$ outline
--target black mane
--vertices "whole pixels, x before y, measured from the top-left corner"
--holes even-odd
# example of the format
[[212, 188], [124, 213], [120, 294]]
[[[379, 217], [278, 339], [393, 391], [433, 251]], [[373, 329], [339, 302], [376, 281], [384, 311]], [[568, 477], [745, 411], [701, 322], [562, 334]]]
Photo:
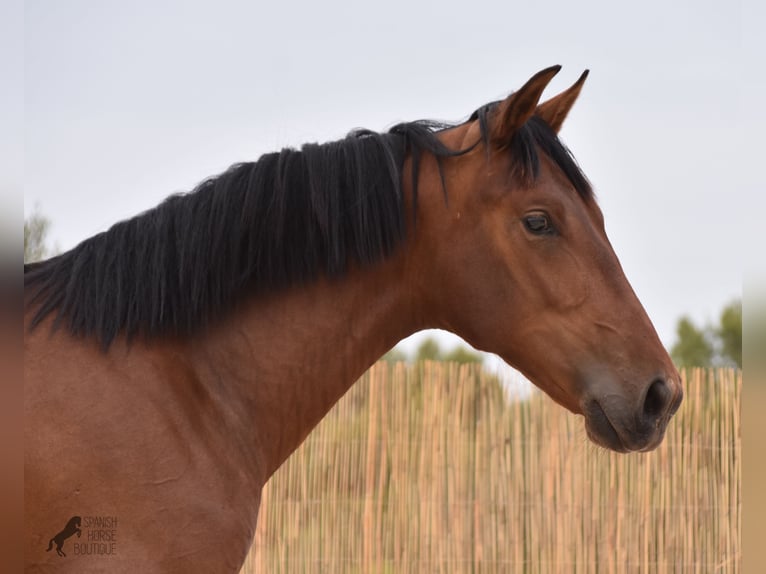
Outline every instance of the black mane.
[[[258, 161], [236, 164], [220, 175], [205, 180], [190, 193], [171, 196], [156, 207], [89, 238], [70, 251], [46, 261], [25, 266], [26, 305], [39, 305], [30, 324], [34, 327], [50, 314], [55, 312], [54, 328], [63, 324], [73, 335], [97, 337], [106, 349], [120, 332], [131, 338], [137, 335], [190, 334], [226, 311], [245, 293], [264, 292], [310, 281], [320, 275], [341, 276], [351, 264], [369, 265], [388, 256], [405, 238], [407, 217], [403, 206], [402, 177], [405, 157], [410, 156], [415, 185], [422, 153], [434, 154], [438, 161], [470, 150], [449, 150], [436, 138], [436, 133], [453, 125], [422, 121], [397, 125], [385, 134], [357, 130], [342, 140], [263, 155]], [[590, 187], [572, 157], [545, 122], [533, 116], [514, 137], [510, 150], [518, 167], [532, 180], [539, 171], [538, 148], [560, 167], [583, 197], [590, 195]], [[479, 119], [486, 141], [488, 105], [475, 112], [471, 119]], [[417, 186], [413, 185], [413, 212], [417, 206]]]

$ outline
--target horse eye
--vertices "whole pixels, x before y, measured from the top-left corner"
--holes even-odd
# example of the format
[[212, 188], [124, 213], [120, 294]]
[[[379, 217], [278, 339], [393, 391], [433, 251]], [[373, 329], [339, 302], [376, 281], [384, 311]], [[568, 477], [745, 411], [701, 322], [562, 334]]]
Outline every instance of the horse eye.
[[524, 218], [524, 223], [527, 230], [534, 234], [538, 234], [539, 235], [552, 233], [554, 231], [547, 215], [538, 212], [537, 214], [529, 215]]

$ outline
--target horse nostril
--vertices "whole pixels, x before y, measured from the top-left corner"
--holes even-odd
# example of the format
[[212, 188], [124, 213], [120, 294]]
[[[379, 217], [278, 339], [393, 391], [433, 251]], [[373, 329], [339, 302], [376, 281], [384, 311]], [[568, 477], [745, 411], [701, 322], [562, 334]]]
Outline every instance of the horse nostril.
[[643, 412], [645, 419], [653, 421], [657, 420], [665, 411], [669, 402], [671, 392], [666, 382], [662, 379], [656, 379], [651, 385], [647, 391], [643, 407]]

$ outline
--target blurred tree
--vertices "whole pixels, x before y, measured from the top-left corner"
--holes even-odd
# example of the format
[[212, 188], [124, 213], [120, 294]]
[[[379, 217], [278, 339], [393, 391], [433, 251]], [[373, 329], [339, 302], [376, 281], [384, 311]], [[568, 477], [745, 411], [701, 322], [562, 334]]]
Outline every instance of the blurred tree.
[[723, 309], [720, 319], [720, 324], [716, 331], [720, 344], [720, 355], [724, 362], [727, 362], [740, 368], [742, 367], [742, 302], [738, 300], [733, 302]]
[[687, 315], [680, 318], [676, 327], [677, 340], [671, 349], [671, 356], [678, 367], [734, 366], [742, 368], [742, 307], [741, 300], [735, 300], [724, 308], [721, 313], [718, 326], [697, 327]]
[[407, 357], [406, 353], [397, 346], [395, 346], [386, 353], [381, 359], [382, 360], [390, 363], [407, 362]]
[[678, 367], [689, 367], [693, 366], [704, 367], [712, 365], [713, 356], [713, 346], [703, 329], [698, 329], [688, 317], [684, 316], [679, 319], [676, 327], [677, 341], [673, 346], [671, 350], [671, 356]]
[[37, 261], [43, 259], [49, 255], [49, 250], [46, 244], [47, 235], [50, 228], [50, 220], [35, 210], [24, 222], [24, 262], [27, 263]]
[[483, 363], [483, 358], [481, 354], [461, 345], [458, 345], [444, 356], [442, 360], [449, 362], [453, 362], [462, 364]]
[[417, 362], [430, 360], [431, 361], [437, 361], [442, 360], [441, 350], [437, 341], [429, 337], [424, 340], [419, 346], [416, 351], [414, 359]]
[[392, 363], [407, 361], [411, 361], [415, 363], [422, 361], [432, 361], [453, 362], [461, 364], [479, 364], [483, 363], [484, 357], [481, 353], [472, 349], [467, 346], [458, 344], [448, 352], [443, 352], [438, 342], [434, 338], [428, 337], [422, 341], [415, 351], [411, 358], [399, 345], [393, 348], [382, 357], [382, 360]]

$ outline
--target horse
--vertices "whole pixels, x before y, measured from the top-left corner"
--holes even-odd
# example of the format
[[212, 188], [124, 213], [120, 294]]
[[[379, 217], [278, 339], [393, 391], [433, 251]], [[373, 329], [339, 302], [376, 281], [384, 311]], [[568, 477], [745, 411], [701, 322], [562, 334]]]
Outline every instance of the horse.
[[[624, 273], [605, 232], [604, 220], [590, 183], [557, 135], [587, 78], [587, 71], [569, 88], [545, 101], [541, 95], [561, 66], [542, 69], [509, 97], [481, 106], [463, 122], [420, 121], [397, 124], [384, 133], [358, 129], [339, 141], [284, 149], [232, 167], [144, 213], [121, 222], [53, 259], [25, 266], [25, 558], [27, 571], [192, 572], [238, 572], [252, 543], [263, 485], [366, 369], [404, 337], [427, 327], [456, 333], [478, 349], [498, 354], [567, 410], [582, 415], [587, 436], [597, 445], [619, 452], [648, 451], [658, 446], [683, 396], [680, 377]], [[43, 550], [54, 525], [74, 513], [118, 518], [113, 554], [72, 557], [54, 563]]]

